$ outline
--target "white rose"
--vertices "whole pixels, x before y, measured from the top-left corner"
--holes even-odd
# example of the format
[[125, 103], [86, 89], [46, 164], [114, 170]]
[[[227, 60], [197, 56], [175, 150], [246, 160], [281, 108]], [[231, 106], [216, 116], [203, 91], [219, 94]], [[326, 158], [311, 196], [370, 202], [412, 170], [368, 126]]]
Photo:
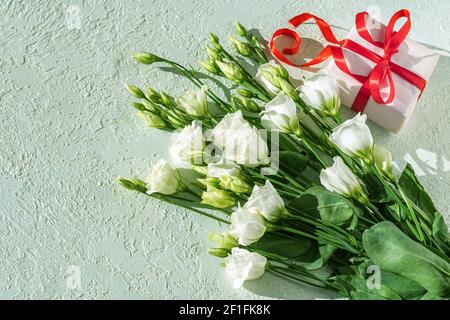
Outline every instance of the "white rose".
[[191, 125], [186, 126], [183, 130], [176, 135], [174, 141], [170, 147], [169, 150], [170, 155], [173, 162], [176, 166], [185, 167], [189, 167], [193, 164], [201, 164], [203, 159], [203, 151], [205, 147], [205, 143], [201, 126], [197, 121], [193, 121]]
[[266, 72], [270, 73], [272, 71], [272, 67], [276, 67], [278, 65], [272, 60], [269, 62], [264, 64], [259, 67], [256, 75], [255, 78], [258, 82], [260, 84], [270, 93], [273, 95], [277, 95], [282, 90], [276, 86], [269, 81], [264, 74]]
[[202, 85], [202, 88], [197, 90], [188, 90], [181, 94], [176, 100], [178, 107], [194, 117], [203, 117], [207, 112], [207, 100], [206, 93], [207, 87]]
[[259, 278], [264, 274], [267, 261], [265, 257], [257, 253], [248, 251], [248, 250], [235, 247], [231, 251], [231, 255], [228, 256], [226, 260], [226, 272], [229, 276], [233, 278], [233, 288], [240, 288], [246, 280], [255, 280]]
[[238, 208], [231, 216], [231, 229], [230, 234], [238, 239], [239, 244], [246, 246], [258, 241], [264, 234], [266, 230], [265, 222], [263, 218], [256, 210], [245, 208]]
[[223, 156], [226, 160], [234, 162], [238, 164], [254, 166], [262, 164], [266, 164], [270, 162], [269, 155], [269, 150], [266, 142], [261, 135], [258, 129], [247, 124], [248, 125], [244, 125], [227, 137], [225, 146], [223, 152]]
[[299, 87], [300, 96], [305, 103], [311, 107], [320, 111], [329, 116], [335, 116], [339, 111], [341, 103], [339, 94], [339, 90], [335, 79], [328, 75], [324, 74], [317, 74], [305, 80], [303, 86]]
[[264, 164], [269, 162], [269, 153], [268, 146], [258, 130], [252, 126], [244, 119], [240, 110], [236, 112], [228, 114], [222, 119], [208, 135], [208, 139], [214, 143], [214, 145], [222, 151], [222, 155], [225, 161], [235, 162], [239, 164], [254, 165]]
[[230, 135], [231, 135], [242, 126], [248, 125], [248, 122], [243, 118], [241, 110], [234, 113], [228, 113], [214, 128], [208, 135], [208, 139], [214, 143], [214, 145], [223, 150], [226, 141]]
[[181, 190], [182, 188], [181, 182], [181, 178], [179, 172], [171, 167], [166, 160], [162, 159], [152, 166], [150, 175], [146, 178], [147, 190], [147, 194], [158, 193], [169, 195]]
[[255, 186], [251, 195], [248, 200], [244, 206], [244, 208], [255, 209], [263, 216], [269, 221], [273, 221], [279, 218], [281, 214], [285, 213], [285, 206], [283, 200], [268, 179], [264, 186]]
[[372, 157], [373, 139], [369, 128], [366, 123], [367, 116], [358, 113], [355, 117], [346, 121], [337, 127], [333, 129], [333, 132], [330, 137], [330, 140], [339, 147], [342, 151], [348, 155], [354, 156], [354, 155], [369, 159]]
[[351, 197], [361, 201], [364, 196], [364, 193], [362, 189], [361, 184], [351, 170], [346, 166], [341, 157], [338, 156], [333, 158], [334, 164], [330, 167], [321, 170], [320, 177], [320, 181], [323, 186], [330, 191], [338, 193], [343, 195], [347, 197]]
[[265, 111], [261, 112], [261, 120], [262, 124], [266, 129], [270, 129], [277, 130], [284, 133], [294, 133], [299, 134], [300, 130], [299, 125], [299, 121], [297, 115], [297, 110], [295, 102], [287, 95], [283, 92], [281, 92], [273, 99], [265, 105]]

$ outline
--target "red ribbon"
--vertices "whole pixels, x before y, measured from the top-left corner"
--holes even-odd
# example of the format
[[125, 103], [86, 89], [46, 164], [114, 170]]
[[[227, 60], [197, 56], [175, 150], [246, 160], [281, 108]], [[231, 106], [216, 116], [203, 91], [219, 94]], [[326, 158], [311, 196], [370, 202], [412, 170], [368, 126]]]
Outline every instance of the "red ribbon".
[[[332, 31], [330, 26], [324, 20], [309, 13], [303, 13], [289, 20], [289, 24], [295, 28], [312, 18], [318, 26], [325, 39], [331, 44], [326, 46], [318, 55], [310, 61], [301, 65], [292, 63], [285, 55], [294, 55], [299, 51], [302, 40], [298, 33], [291, 29], [283, 28], [275, 31], [270, 42], [270, 47], [273, 54], [278, 60], [290, 65], [301, 68], [311, 66], [322, 62], [332, 57], [338, 68], [362, 84], [361, 88], [356, 96], [351, 109], [357, 112], [363, 112], [371, 96], [377, 104], [389, 104], [395, 99], [395, 88], [392, 75], [392, 71], [416, 87], [422, 92], [425, 87], [426, 83], [424, 79], [410, 71], [391, 61], [391, 57], [398, 52], [398, 48], [409, 32], [411, 27], [410, 15], [408, 10], [402, 9], [395, 13], [391, 18], [386, 28], [383, 41], [375, 41], [371, 36], [367, 28], [365, 19], [368, 14], [367, 12], [361, 12], [356, 15], [356, 26], [358, 34], [369, 43], [384, 50], [384, 56], [380, 56], [350, 39], [337, 40]], [[349, 69], [344, 57], [343, 48], [352, 51], [376, 63], [369, 75], [365, 76], [353, 73]], [[275, 45], [275, 39], [280, 36], [285, 36], [294, 40], [294, 45], [284, 48], [281, 53]], [[383, 99], [380, 92], [381, 86], [387, 79], [389, 86], [389, 93], [387, 98]], [[402, 18], [406, 18], [406, 22], [398, 31], [394, 31], [394, 27], [397, 21]]]

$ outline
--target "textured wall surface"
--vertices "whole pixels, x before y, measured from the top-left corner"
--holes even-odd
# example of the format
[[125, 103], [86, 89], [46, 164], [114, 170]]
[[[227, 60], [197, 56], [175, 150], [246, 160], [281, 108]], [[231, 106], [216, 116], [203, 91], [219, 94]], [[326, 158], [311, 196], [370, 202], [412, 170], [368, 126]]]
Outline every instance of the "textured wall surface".
[[[408, 127], [398, 135], [390, 134], [374, 125], [376, 140], [394, 150], [396, 163], [402, 168], [407, 160], [413, 164], [442, 212], [450, 213], [450, 159], [449, 128], [450, 24], [446, 23], [450, 12], [448, 1], [230, 1], [163, 1], [1, 0], [0, 6], [0, 298], [250, 298], [268, 297], [283, 298], [318, 297], [322, 294], [264, 276], [260, 281], [249, 283], [241, 290], [232, 290], [217, 265], [220, 261], [207, 255], [206, 231], [220, 229], [217, 224], [189, 213], [119, 188], [115, 181], [116, 176], [146, 175], [151, 162], [167, 155], [168, 135], [146, 127], [129, 106], [131, 99], [123, 90], [123, 82], [149, 85], [176, 94], [189, 87], [188, 83], [155, 68], [138, 66], [128, 58], [133, 51], [150, 50], [182, 62], [193, 63], [203, 57], [202, 46], [210, 30], [223, 37], [231, 31], [232, 21], [237, 20], [256, 29], [267, 39], [276, 28], [283, 26], [292, 15], [305, 11], [314, 12], [336, 26], [338, 35], [343, 37], [352, 25], [355, 13], [365, 9], [369, 4], [381, 7], [380, 14], [384, 21], [397, 9], [405, 7], [411, 10], [413, 19], [412, 38], [436, 48], [443, 55]], [[303, 34], [318, 38], [316, 29], [307, 27]], [[81, 283], [71, 282], [79, 276]]]

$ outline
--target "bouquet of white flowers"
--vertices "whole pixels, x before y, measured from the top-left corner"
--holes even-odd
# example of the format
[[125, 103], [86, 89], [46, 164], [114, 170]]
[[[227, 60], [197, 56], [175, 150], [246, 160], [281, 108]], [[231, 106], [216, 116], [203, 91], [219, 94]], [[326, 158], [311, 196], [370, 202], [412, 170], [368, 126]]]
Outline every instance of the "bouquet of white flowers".
[[[407, 165], [399, 178], [393, 174], [391, 153], [381, 146], [375, 145], [364, 114], [342, 122], [339, 93], [334, 79], [324, 74], [317, 74], [306, 80], [301, 87], [295, 89], [284, 66], [267, 60], [262, 46], [253, 34], [237, 22], [236, 30], [241, 39], [230, 37], [230, 41], [240, 58], [234, 56], [221, 45], [217, 36], [210, 34], [210, 43], [206, 48], [208, 59], [198, 63], [208, 72], [225, 80], [224, 85], [230, 88], [225, 98], [218, 95], [201, 80], [198, 71], [152, 53], [133, 54], [133, 59], [142, 64], [166, 64], [191, 81], [197, 89], [186, 91], [177, 97], [149, 88], [144, 91], [135, 86], [127, 85], [128, 91], [140, 101], [131, 104], [151, 127], [178, 132], [169, 150], [175, 168], [163, 159], [154, 165], [148, 179], [118, 178], [124, 187], [185, 208], [228, 225], [226, 233], [209, 233], [209, 239], [217, 245], [208, 252], [224, 259], [226, 272], [234, 278], [234, 287], [240, 287], [244, 281], [256, 279], [268, 272], [308, 285], [327, 288], [352, 299], [441, 299], [450, 297], [450, 238], [444, 220], [417, 179], [411, 166]], [[369, 270], [381, 272], [381, 281], [368, 286]], [[190, 169], [180, 174], [179, 167]]]

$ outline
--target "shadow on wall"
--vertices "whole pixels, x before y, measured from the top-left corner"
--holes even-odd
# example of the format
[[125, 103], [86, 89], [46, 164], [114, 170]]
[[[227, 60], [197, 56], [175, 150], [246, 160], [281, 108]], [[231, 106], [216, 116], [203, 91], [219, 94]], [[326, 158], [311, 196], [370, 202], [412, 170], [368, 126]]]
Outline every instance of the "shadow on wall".
[[[403, 129], [399, 134], [395, 135], [387, 131], [383, 128], [373, 123], [369, 123], [375, 140], [381, 143], [385, 143], [391, 140], [397, 144], [406, 143], [412, 149], [401, 155], [394, 155], [395, 166], [400, 171], [407, 162], [411, 164], [418, 176], [437, 176], [447, 181], [450, 177], [450, 148], [444, 146], [448, 146], [448, 139], [445, 134], [450, 128], [450, 121], [448, 115], [448, 110], [443, 110], [448, 107], [448, 91], [450, 68], [450, 57], [441, 55], [437, 65], [426, 87], [422, 98], [419, 100], [414, 113], [408, 124]], [[450, 187], [447, 182], [447, 187]]]

